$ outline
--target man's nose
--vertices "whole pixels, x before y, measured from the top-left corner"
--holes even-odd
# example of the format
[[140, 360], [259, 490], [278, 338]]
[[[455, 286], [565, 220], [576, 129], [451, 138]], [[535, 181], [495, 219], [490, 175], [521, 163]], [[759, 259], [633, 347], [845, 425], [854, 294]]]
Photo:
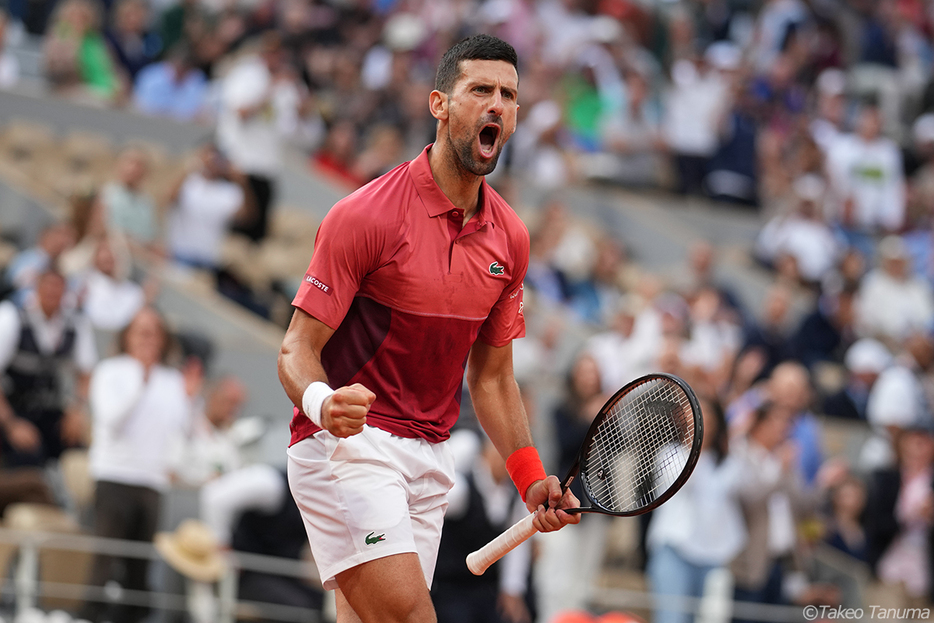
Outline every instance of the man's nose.
[[502, 92], [496, 91], [492, 96], [491, 101], [489, 105], [488, 112], [498, 117], [502, 115], [504, 108], [504, 102]]

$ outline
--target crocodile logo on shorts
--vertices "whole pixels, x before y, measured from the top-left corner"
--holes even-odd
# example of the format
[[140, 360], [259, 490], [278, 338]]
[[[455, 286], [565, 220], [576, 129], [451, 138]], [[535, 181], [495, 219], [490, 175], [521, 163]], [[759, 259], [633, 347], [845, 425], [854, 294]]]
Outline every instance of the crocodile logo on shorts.
[[489, 273], [492, 275], [504, 275], [504, 266], [500, 265], [497, 261], [495, 261], [489, 265]]
[[385, 533], [374, 537], [375, 532], [371, 532], [370, 534], [365, 537], [365, 543], [368, 545], [372, 545], [381, 541], [385, 541]]

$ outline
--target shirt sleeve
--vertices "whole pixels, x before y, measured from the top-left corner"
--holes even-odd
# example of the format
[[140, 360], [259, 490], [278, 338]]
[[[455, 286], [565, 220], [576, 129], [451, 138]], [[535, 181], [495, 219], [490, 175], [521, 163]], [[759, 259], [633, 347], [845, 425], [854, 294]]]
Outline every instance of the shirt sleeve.
[[479, 337], [483, 342], [495, 347], [504, 346], [514, 340], [525, 336], [525, 322], [523, 312], [523, 283], [529, 264], [529, 235], [522, 225], [522, 235], [515, 244], [516, 249], [512, 261], [516, 268], [513, 277], [504, 289], [502, 294], [491, 310], [485, 322], [481, 327]]
[[316, 236], [313, 255], [308, 269], [293, 301], [293, 306], [299, 308], [336, 330], [342, 321], [361, 286], [363, 279], [379, 265], [382, 250], [385, 244], [386, 224], [378, 224], [378, 220], [366, 215], [357, 203], [349, 204], [346, 200], [335, 205], [323, 220]]

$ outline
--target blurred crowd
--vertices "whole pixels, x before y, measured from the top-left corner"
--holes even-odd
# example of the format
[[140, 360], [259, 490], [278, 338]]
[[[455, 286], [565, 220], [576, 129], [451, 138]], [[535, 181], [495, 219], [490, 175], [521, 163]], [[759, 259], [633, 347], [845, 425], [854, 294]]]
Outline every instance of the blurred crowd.
[[[168, 348], [166, 322], [152, 306], [159, 288], [135, 271], [131, 258], [142, 256], [213, 274], [220, 291], [264, 316], [275, 316], [253, 283], [230, 271], [222, 256], [232, 237], [259, 245], [274, 235], [279, 177], [286, 149], [298, 148], [312, 170], [350, 191], [418, 153], [435, 133], [426, 104], [438, 55], [460, 37], [479, 30], [497, 34], [516, 46], [521, 62], [520, 126], [490, 180], [512, 203], [531, 229], [531, 257], [525, 292], [529, 337], [516, 343], [516, 369], [553, 472], [566, 471], [592, 418], [609, 394], [641, 374], [659, 370], [683, 376], [700, 395], [705, 417], [704, 453], [686, 489], [639, 524], [634, 563], [660, 600], [656, 621], [689, 621], [694, 599], [719, 591], [746, 603], [911, 606], [930, 604], [934, 584], [934, 290], [934, 4], [920, 0], [645, 0], [255, 0], [8, 1], [0, 26], [0, 89], [17, 83], [16, 57], [3, 52], [3, 33], [19, 29], [43, 38], [44, 79], [56, 96], [209, 125], [216, 135], [153, 196], [149, 153], [133, 145], [120, 153], [100, 187], [72, 195], [70, 223], [50, 226], [6, 265], [0, 321], [2, 464], [16, 499], [55, 499], [28, 470], [89, 444], [97, 534], [151, 540], [156, 527], [137, 534], [116, 519], [113, 500], [134, 500], [141, 517], [150, 517], [169, 483], [226, 482], [218, 475], [243, 473], [233, 443], [210, 413], [214, 392], [227, 415], [244, 399], [236, 379], [212, 379], [197, 348]], [[476, 611], [476, 621], [584, 620], [615, 532], [613, 523], [596, 515], [505, 560], [488, 581], [474, 580], [454, 563], [475, 540], [477, 521], [492, 535], [511, 521], [515, 499], [495, 454], [465, 431], [456, 435], [459, 471], [436, 580], [441, 621]], [[631, 255], [620, 233], [598, 228], [576, 216], [565, 187], [588, 182], [712, 199], [757, 210], [763, 225], [750, 254], [770, 283], [758, 301], [724, 274], [716, 245], [699, 239], [672, 271], [653, 271]], [[257, 504], [286, 522], [286, 493], [275, 473], [245, 472], [240, 497], [218, 485], [204, 518], [227, 540], [242, 507], [211, 514], [222, 499]], [[99, 335], [119, 336], [119, 356], [99, 360]], [[107, 559], [94, 566], [94, 583], [103, 584], [114, 573]], [[126, 567], [123, 581], [145, 585], [145, 569]], [[202, 443], [178, 460], [177, 437]], [[827, 438], [842, 429], [852, 443], [831, 448]], [[296, 603], [321, 604], [294, 586]], [[163, 385], [149, 399], [133, 389]], [[147, 419], [147, 408], [180, 416]], [[256, 536], [240, 542], [269, 546]]]

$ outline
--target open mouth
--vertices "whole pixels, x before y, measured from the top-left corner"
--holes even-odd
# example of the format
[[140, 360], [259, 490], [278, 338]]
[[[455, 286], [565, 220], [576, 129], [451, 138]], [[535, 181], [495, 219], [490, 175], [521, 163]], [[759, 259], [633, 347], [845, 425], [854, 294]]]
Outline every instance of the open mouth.
[[488, 158], [494, 156], [495, 150], [496, 142], [500, 133], [500, 127], [495, 124], [486, 124], [480, 131], [479, 136], [480, 150], [482, 155]]

